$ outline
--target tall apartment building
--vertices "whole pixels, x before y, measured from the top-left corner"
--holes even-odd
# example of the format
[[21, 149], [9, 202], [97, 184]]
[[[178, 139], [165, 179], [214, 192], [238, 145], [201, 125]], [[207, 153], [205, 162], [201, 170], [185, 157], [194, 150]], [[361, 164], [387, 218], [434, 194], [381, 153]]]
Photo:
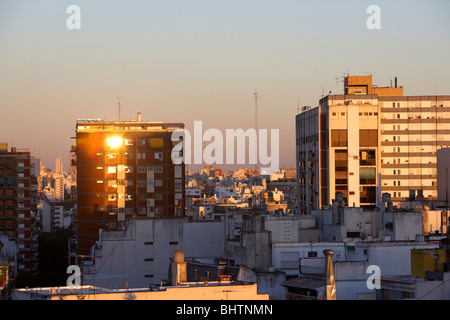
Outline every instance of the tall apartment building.
[[55, 169], [54, 173], [58, 175], [62, 175], [63, 173], [63, 163], [60, 155], [58, 155], [55, 161]]
[[395, 86], [379, 87], [372, 84], [372, 76], [352, 76], [346, 75], [343, 94], [330, 94], [320, 99], [318, 108], [305, 107], [296, 117], [297, 196], [299, 212], [306, 212], [331, 204], [336, 192], [342, 192], [347, 206], [374, 207], [381, 201], [381, 193], [389, 192], [394, 200], [401, 200], [410, 197], [411, 192], [429, 198], [437, 198], [436, 158], [437, 150], [450, 146], [450, 96], [403, 96], [403, 87], [399, 87], [395, 78]]
[[178, 123], [142, 122], [139, 113], [137, 120], [124, 121], [78, 120], [76, 126], [76, 159], [77, 169], [78, 249], [79, 253], [87, 252], [99, 237], [99, 229], [124, 229], [127, 217], [134, 217], [139, 218], [184, 216], [184, 181], [185, 177], [184, 164], [176, 165], [171, 160], [172, 144], [171, 138], [173, 130], [184, 130], [184, 124]]
[[64, 180], [65, 180], [63, 175], [54, 175], [53, 178], [54, 185], [53, 192], [53, 199], [60, 201], [64, 201], [64, 190], [65, 192], [64, 184]]
[[8, 145], [5, 143], [0, 143], [0, 236], [8, 236], [9, 239], [16, 242], [18, 249], [18, 273], [36, 271], [37, 266], [36, 245], [36, 238], [32, 216], [32, 211], [36, 204], [37, 189], [35, 184], [32, 183], [31, 168], [31, 156], [29, 151], [19, 150], [13, 147], [8, 151]]

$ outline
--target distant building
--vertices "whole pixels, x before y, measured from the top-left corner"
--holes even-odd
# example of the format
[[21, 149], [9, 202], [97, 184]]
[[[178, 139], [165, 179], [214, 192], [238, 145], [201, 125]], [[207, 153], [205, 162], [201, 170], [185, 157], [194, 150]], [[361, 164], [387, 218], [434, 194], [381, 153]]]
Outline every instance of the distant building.
[[61, 176], [54, 176], [53, 179], [54, 183], [53, 194], [53, 199], [60, 201], [64, 201], [65, 197], [64, 196], [65, 192], [64, 194], [65, 187], [64, 189], [64, 176], [60, 175]]
[[64, 171], [63, 170], [63, 163], [60, 155], [58, 155], [55, 161], [55, 169], [54, 173], [57, 175], [62, 175]]
[[172, 144], [171, 138], [173, 131], [185, 129], [182, 123], [141, 122], [139, 112], [137, 120], [124, 121], [78, 120], [76, 124], [76, 162], [77, 166], [78, 242], [79, 253], [86, 253], [98, 238], [98, 230], [125, 228], [126, 219], [130, 217], [181, 217], [185, 215], [184, 210], [185, 206], [184, 181], [185, 174], [184, 164], [175, 165], [171, 160]]

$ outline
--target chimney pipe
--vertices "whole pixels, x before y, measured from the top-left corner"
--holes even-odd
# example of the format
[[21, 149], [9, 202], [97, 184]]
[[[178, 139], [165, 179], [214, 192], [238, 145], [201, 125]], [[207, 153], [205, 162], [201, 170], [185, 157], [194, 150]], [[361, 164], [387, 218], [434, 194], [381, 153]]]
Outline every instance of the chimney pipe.
[[181, 250], [176, 250], [174, 253], [174, 261], [172, 265], [172, 284], [175, 286], [187, 281], [187, 262], [184, 261], [184, 252]]
[[326, 299], [329, 300], [336, 300], [336, 293], [335, 278], [333, 266], [333, 262], [332, 258], [334, 254], [334, 250], [327, 249], [323, 251], [323, 252], [325, 256], [326, 284]]
[[397, 88], [397, 77], [395, 77], [395, 88]]

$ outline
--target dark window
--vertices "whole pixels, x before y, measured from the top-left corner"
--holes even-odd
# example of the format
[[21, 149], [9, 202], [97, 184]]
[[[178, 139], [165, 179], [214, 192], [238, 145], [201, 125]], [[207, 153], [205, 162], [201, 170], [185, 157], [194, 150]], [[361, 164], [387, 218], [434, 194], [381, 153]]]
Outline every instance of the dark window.
[[363, 166], [375, 166], [376, 164], [376, 151], [374, 150], [360, 150], [359, 154], [360, 158], [360, 165]]
[[378, 135], [377, 130], [360, 130], [360, 147], [377, 147], [378, 145]]
[[360, 193], [360, 203], [375, 203], [376, 201], [376, 187], [374, 186], [364, 186], [363, 185], [362, 190]]
[[336, 129], [332, 129], [334, 130], [331, 130], [331, 146], [334, 147], [347, 147], [347, 130]]

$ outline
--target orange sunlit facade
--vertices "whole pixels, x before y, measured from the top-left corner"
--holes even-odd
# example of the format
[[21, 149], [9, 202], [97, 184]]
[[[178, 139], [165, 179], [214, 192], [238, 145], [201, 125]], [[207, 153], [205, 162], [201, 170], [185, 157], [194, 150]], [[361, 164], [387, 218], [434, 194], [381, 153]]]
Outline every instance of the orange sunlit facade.
[[77, 120], [76, 129], [76, 151], [78, 203], [78, 222], [77, 237], [79, 254], [86, 254], [98, 239], [100, 229], [125, 229], [127, 217], [142, 218], [184, 216], [184, 164], [175, 165], [171, 160], [172, 144], [171, 137], [173, 130], [184, 130], [184, 124], [162, 123], [131, 121]]

